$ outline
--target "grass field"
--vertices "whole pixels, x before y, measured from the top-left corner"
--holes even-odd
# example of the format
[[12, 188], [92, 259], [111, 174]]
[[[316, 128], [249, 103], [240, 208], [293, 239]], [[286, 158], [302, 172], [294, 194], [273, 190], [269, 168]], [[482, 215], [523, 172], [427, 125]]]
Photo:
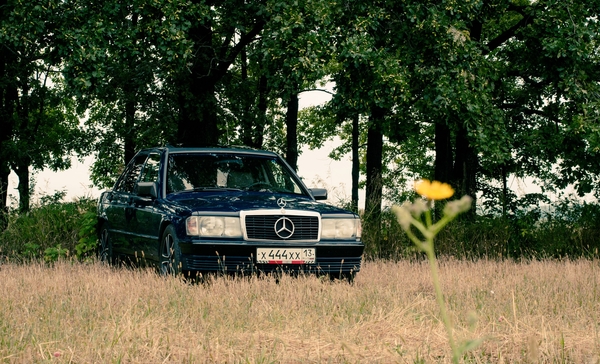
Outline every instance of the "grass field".
[[[283, 277], [278, 281], [270, 277], [238, 279], [221, 277], [199, 284], [190, 284], [176, 278], [161, 278], [152, 271], [109, 268], [98, 263], [88, 264], [61, 262], [53, 266], [4, 264], [0, 266], [0, 362], [15, 363], [313, 363], [450, 363], [451, 354], [444, 328], [440, 321], [426, 262], [371, 262], [367, 261], [352, 285], [309, 277]], [[440, 264], [443, 288], [458, 340], [485, 338], [482, 345], [467, 354], [466, 360], [476, 363], [528, 362], [559, 363], [595, 363], [600, 361], [600, 262], [596, 260], [510, 262], [481, 261], [473, 262], [441, 259]]]

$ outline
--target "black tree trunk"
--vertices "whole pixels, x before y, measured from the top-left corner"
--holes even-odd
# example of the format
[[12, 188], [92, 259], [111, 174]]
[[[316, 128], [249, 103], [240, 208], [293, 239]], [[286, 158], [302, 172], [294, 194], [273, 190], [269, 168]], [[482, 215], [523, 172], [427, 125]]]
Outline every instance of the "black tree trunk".
[[351, 200], [351, 205], [352, 211], [358, 213], [358, 206], [359, 198], [358, 194], [359, 190], [360, 165], [359, 152], [359, 114], [357, 113], [352, 116], [352, 172], [351, 170], [352, 177]]
[[383, 142], [383, 136], [381, 130], [381, 126], [385, 114], [384, 109], [375, 106], [372, 107], [367, 137], [366, 170], [366, 194], [365, 213], [369, 221], [372, 222], [372, 226], [376, 227], [380, 225], [381, 208], [382, 198], [382, 164]]
[[299, 101], [297, 93], [291, 94], [287, 104], [286, 123], [286, 160], [291, 167], [296, 171], [299, 152], [298, 149], [297, 133], [298, 117]]

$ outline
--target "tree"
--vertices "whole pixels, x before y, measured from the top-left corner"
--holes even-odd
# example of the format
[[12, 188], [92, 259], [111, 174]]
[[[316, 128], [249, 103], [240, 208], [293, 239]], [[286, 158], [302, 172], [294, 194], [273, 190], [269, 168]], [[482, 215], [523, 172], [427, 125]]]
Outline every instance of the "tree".
[[270, 88], [279, 91], [277, 97], [281, 98], [286, 110], [285, 116], [286, 136], [285, 158], [292, 168], [297, 169], [297, 163], [300, 145], [298, 138], [298, 127], [299, 95], [303, 92], [314, 89], [317, 82], [323, 79], [327, 75], [331, 54], [328, 42], [327, 33], [323, 32], [324, 24], [329, 21], [328, 2], [309, 0], [303, 0], [286, 4], [280, 2], [277, 13], [266, 26], [261, 43], [262, 61], [266, 66]]
[[[382, 195], [385, 171], [387, 167], [383, 162], [384, 136], [403, 139], [399, 135], [412, 128], [403, 127], [405, 123], [413, 123], [409, 119], [403, 118], [393, 110], [407, 98], [404, 88], [406, 70], [399, 60], [399, 43], [404, 26], [398, 17], [391, 15], [396, 11], [397, 3], [392, 1], [382, 1], [374, 4], [360, 1], [351, 3], [344, 2], [336, 4], [337, 13], [333, 36], [337, 48], [336, 55], [337, 67], [332, 78], [336, 85], [336, 93], [333, 102], [339, 114], [338, 120], [352, 120], [353, 148], [358, 148], [358, 141], [360, 132], [357, 128], [359, 115], [367, 115], [369, 120], [367, 124], [366, 177], [366, 201], [365, 208], [377, 228], [381, 211]], [[354, 150], [352, 155], [357, 156], [358, 152]]]
[[193, 1], [183, 16], [190, 24], [187, 35], [194, 53], [187, 61], [187, 67], [178, 70], [170, 81], [177, 85], [176, 92], [178, 102], [177, 141], [185, 145], [196, 146], [216, 145], [223, 129], [219, 122], [218, 104], [216, 94], [218, 84], [228, 72], [229, 68], [247, 45], [254, 41], [269, 19], [269, 12], [264, 1], [249, 2], [237, 0], [228, 1]]
[[[506, 165], [516, 174], [521, 170], [540, 179], [542, 183], [560, 189], [572, 183], [581, 195], [597, 188], [599, 167], [598, 161], [598, 108], [600, 71], [598, 67], [598, 17], [600, 10], [598, 1], [572, 1], [563, 3], [543, 2], [526, 6], [508, 8], [513, 12], [512, 26], [489, 41], [488, 49], [500, 76], [496, 86], [501, 96], [498, 107], [506, 117], [507, 127], [513, 135], [513, 156]], [[489, 171], [487, 176], [497, 176], [497, 171]]]
[[[0, 229], [4, 228], [6, 222], [7, 202], [8, 179], [10, 172], [10, 154], [7, 149], [7, 143], [11, 140], [13, 132], [14, 116], [14, 112], [18, 96], [18, 87], [14, 76], [17, 63], [17, 55], [10, 48], [10, 46], [5, 39], [5, 30], [2, 31], [0, 58], [0, 202], [1, 206], [0, 219]], [[4, 29], [5, 23], [9, 21], [11, 10], [8, 5], [8, 0], [0, 1], [0, 23]]]
[[[478, 2], [448, 2], [442, 5], [438, 1], [401, 3], [384, 9], [388, 16], [399, 20], [395, 39], [403, 40], [390, 44], [405, 71], [402, 84], [404, 98], [398, 97], [393, 107], [396, 115], [406, 115], [415, 121], [410, 123], [396, 119], [391, 129], [428, 131], [433, 134], [402, 133], [411, 139], [433, 140], [433, 149], [423, 149], [419, 153], [435, 152], [433, 175], [423, 176], [451, 183], [459, 195], [466, 194], [476, 197], [480, 191], [492, 191], [489, 187], [511, 175], [534, 176], [558, 188], [573, 182], [582, 193], [596, 185], [596, 127], [594, 122], [598, 103], [597, 20], [599, 8], [597, 2], [572, 1], [559, 3], [549, 1], [527, 2], [500, 1]], [[400, 138], [387, 133], [392, 141]]]
[[14, 2], [4, 2], [0, 7], [0, 44], [2, 48], [0, 89], [2, 96], [2, 102], [0, 114], [2, 118], [2, 133], [0, 137], [0, 155], [2, 163], [0, 176], [3, 208], [6, 204], [6, 184], [9, 168], [15, 171], [19, 179], [19, 210], [24, 213], [30, 209], [30, 169], [38, 170], [47, 167], [54, 169], [66, 169], [70, 163], [70, 152], [78, 150], [80, 133], [72, 102], [64, 93], [58, 68], [61, 59], [56, 42], [57, 33], [60, 33], [62, 2], [30, 2], [26, 3]]
[[[0, 196], [6, 200], [6, 178], [12, 167], [21, 177], [25, 194], [29, 168], [48, 164], [19, 151], [32, 151], [42, 156], [37, 143], [39, 129], [50, 135], [58, 128], [66, 128], [64, 141], [39, 139], [47, 146], [55, 142], [50, 164], [62, 168], [76, 130], [71, 103], [60, 93], [68, 89], [76, 94], [80, 111], [88, 111], [86, 125], [95, 137], [80, 145], [99, 154], [94, 170], [95, 182], [109, 185], [121, 166], [139, 148], [148, 144], [175, 143], [197, 146], [232, 142], [282, 151], [291, 165], [295, 166], [302, 143], [317, 144], [312, 138], [341, 134], [344, 138], [343, 151], [353, 151], [353, 203], [356, 207], [360, 170], [366, 178], [367, 208], [377, 218], [381, 211], [382, 197], [414, 178], [431, 178], [450, 183], [458, 193], [497, 199], [507, 212], [514, 204], [506, 182], [511, 176], [536, 176], [547, 190], [574, 184], [580, 193], [598, 191], [600, 129], [597, 124], [599, 102], [598, 33], [599, 1], [572, 0], [568, 2], [495, 0], [487, 1], [312, 1], [285, 2], [275, 1], [148, 1], [94, 3], [80, 0], [45, 4], [4, 2], [0, 12], [2, 27], [0, 60], [1, 132]], [[329, 104], [304, 120], [312, 122], [313, 135], [298, 119], [298, 95], [325, 79], [335, 82], [335, 95]], [[61, 67], [68, 87], [56, 75]]]
[[[232, 90], [241, 90], [233, 74], [238, 70], [235, 61], [246, 57], [249, 45], [256, 41], [270, 14], [264, 3], [233, 0], [224, 2], [197, 1], [191, 2], [183, 1], [152, 3], [141, 1], [125, 6], [117, 2], [94, 3], [83, 0], [73, 7], [71, 17], [77, 24], [67, 38], [73, 51], [65, 70], [70, 84], [76, 91], [82, 107], [91, 109], [89, 123], [100, 137], [93, 147], [102, 158], [98, 158], [94, 168], [94, 182], [109, 185], [120, 168], [114, 159], [123, 148], [125, 162], [131, 157], [134, 151], [144, 145], [167, 143], [194, 146], [217, 145], [223, 132], [236, 129], [236, 125], [228, 125], [231, 110], [240, 111], [229, 101], [248, 94], [241, 91], [233, 96]], [[262, 73], [259, 84], [260, 95], [259, 108], [266, 114], [268, 99], [266, 79]], [[247, 80], [248, 64], [242, 64], [242, 77]], [[246, 133], [245, 140], [251, 141]]]
[[[368, 131], [372, 137], [367, 147], [374, 146], [379, 156], [377, 129], [392, 143], [397, 143], [404, 156], [397, 159], [399, 168], [407, 168], [407, 172], [451, 183], [459, 195], [466, 194], [476, 197], [481, 191], [488, 192], [498, 180], [505, 186], [508, 175], [535, 176], [550, 186], [561, 188], [573, 182], [581, 193], [589, 191], [596, 185], [598, 129], [595, 124], [598, 102], [598, 81], [597, 4], [577, 0], [565, 3], [496, 1], [484, 2], [381, 2], [374, 3], [331, 3], [337, 22], [330, 28], [339, 70], [332, 74], [337, 89], [333, 102], [342, 120], [350, 120], [352, 113], [371, 116]], [[424, 163], [410, 165], [415, 159], [425, 163], [432, 154], [436, 159], [429, 169]], [[376, 158], [369, 159], [374, 168], [367, 168], [372, 176], [380, 168]], [[383, 108], [385, 117], [376, 117], [378, 108]], [[504, 200], [509, 196], [507, 188], [503, 188]], [[367, 187], [376, 197], [378, 190]], [[408, 151], [403, 145], [418, 147]]]
[[174, 86], [169, 82], [172, 75], [186, 68], [186, 60], [191, 54], [191, 42], [187, 39], [190, 23], [183, 18], [187, 3], [179, 2], [150, 3], [145, 1], [138, 1], [125, 5], [119, 2], [96, 2], [80, 0], [69, 3], [69, 11], [63, 15], [70, 26], [61, 39], [66, 53], [64, 71], [70, 87], [79, 102], [80, 108], [89, 110], [88, 129], [96, 137], [87, 144], [97, 157], [92, 170], [92, 179], [97, 186], [110, 187], [124, 164], [129, 161], [137, 150], [146, 146], [176, 142], [177, 102]]

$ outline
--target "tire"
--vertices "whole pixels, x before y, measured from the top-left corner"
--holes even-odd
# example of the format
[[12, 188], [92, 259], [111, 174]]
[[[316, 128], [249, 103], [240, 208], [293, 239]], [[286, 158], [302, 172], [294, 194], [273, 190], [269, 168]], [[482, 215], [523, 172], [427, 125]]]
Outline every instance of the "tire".
[[99, 244], [98, 257], [101, 262], [106, 264], [113, 265], [115, 261], [112, 242], [108, 228], [108, 224], [105, 222], [102, 226], [99, 237]]
[[175, 233], [175, 230], [171, 224], [165, 230], [162, 236], [160, 244], [159, 273], [164, 276], [173, 275], [179, 275], [181, 272], [181, 252], [178, 239]]

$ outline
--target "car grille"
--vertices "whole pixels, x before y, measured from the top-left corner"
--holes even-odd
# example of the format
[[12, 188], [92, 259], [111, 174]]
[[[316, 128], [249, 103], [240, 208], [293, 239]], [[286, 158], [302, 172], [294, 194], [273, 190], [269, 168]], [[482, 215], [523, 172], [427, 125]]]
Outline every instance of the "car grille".
[[[319, 239], [319, 218], [316, 216], [278, 215], [247, 215], [245, 218], [246, 231], [248, 239], [257, 240], [281, 240], [290, 241], [309, 240], [314, 241]], [[287, 228], [293, 227], [293, 232], [289, 237], [285, 234], [277, 233], [276, 224], [281, 218], [285, 218], [294, 225], [288, 224]]]

